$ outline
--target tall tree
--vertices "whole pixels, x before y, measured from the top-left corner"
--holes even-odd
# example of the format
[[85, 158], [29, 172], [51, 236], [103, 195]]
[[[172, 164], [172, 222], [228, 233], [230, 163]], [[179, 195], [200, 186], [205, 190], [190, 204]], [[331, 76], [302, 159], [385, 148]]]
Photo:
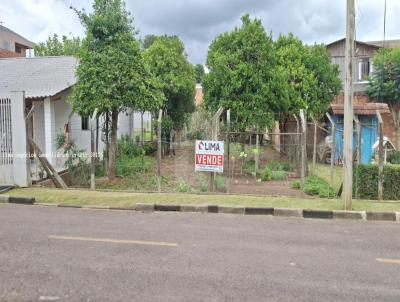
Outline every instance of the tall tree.
[[339, 75], [338, 67], [331, 64], [326, 48], [322, 45], [306, 46], [300, 40], [291, 34], [287, 36], [281, 34], [275, 43], [275, 50], [278, 60], [278, 65], [277, 72], [281, 73], [286, 79], [288, 92], [290, 98], [290, 102], [287, 113], [297, 113], [300, 109], [304, 109], [316, 116], [326, 112], [334, 96], [339, 93], [341, 86]]
[[193, 66], [188, 62], [187, 57], [184, 51], [184, 45], [178, 37], [174, 36], [163, 36], [157, 38], [145, 52], [144, 55], [145, 60], [151, 71], [157, 78], [161, 84], [163, 92], [166, 98], [164, 105], [165, 112], [172, 120], [174, 130], [178, 131], [182, 130], [189, 113], [194, 112], [195, 108], [194, 100], [195, 90], [195, 76]]
[[373, 61], [374, 70], [369, 83], [369, 93], [370, 97], [375, 99], [378, 101], [387, 103], [389, 105], [392, 115], [397, 135], [397, 150], [400, 150], [400, 49], [381, 49], [376, 54]]
[[196, 83], [202, 83], [203, 78], [205, 74], [205, 70], [203, 65], [201, 64], [196, 64], [194, 68], [195, 70]]
[[204, 94], [204, 106], [214, 112], [220, 107], [231, 109], [233, 124], [239, 131], [254, 126], [265, 127], [273, 127], [275, 119], [275, 112], [286, 112], [289, 105], [289, 99], [285, 85], [287, 85], [285, 80], [280, 73], [276, 72], [277, 63], [271, 36], [267, 34], [260, 20], [251, 20], [249, 16], [242, 16], [242, 26], [219, 36], [211, 43], [207, 58], [207, 66], [210, 71], [203, 79]]
[[97, 109], [111, 118], [110, 145], [108, 152], [108, 180], [115, 180], [115, 162], [117, 139], [118, 113], [129, 108], [149, 110], [162, 106], [163, 96], [156, 80], [145, 67], [141, 53], [139, 43], [135, 38], [132, 20], [125, 8], [125, 3], [120, 0], [95, 0], [93, 6], [93, 12], [88, 14], [83, 10], [74, 9], [86, 30], [86, 34], [81, 48], [78, 54], [79, 62], [77, 69], [77, 81], [70, 100], [74, 110], [82, 115], [90, 115]]
[[70, 38], [64, 35], [60, 39], [58, 35], [54, 34], [53, 36], [48, 38], [45, 42], [38, 43], [35, 47], [35, 55], [38, 56], [76, 56], [82, 44], [82, 40], [78, 37], [72, 37]]
[[152, 34], [148, 34], [150, 35], [146, 35], [142, 41], [141, 40], [142, 48], [146, 50], [147, 49], [152, 45], [157, 38], [157, 36]]

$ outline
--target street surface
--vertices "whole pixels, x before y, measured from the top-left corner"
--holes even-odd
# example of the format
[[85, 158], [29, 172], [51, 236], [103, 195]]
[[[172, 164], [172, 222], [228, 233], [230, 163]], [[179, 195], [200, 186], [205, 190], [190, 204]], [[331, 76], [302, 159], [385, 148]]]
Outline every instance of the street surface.
[[0, 204], [0, 301], [241, 301], [400, 301], [400, 225], [393, 223], [291, 219], [266, 216], [249, 216], [189, 213], [147, 213], [31, 206]]

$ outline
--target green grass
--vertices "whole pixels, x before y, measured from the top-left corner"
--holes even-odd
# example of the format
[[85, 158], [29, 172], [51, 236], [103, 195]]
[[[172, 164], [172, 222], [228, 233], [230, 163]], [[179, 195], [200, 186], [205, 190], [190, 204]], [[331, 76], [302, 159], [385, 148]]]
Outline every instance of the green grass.
[[[324, 179], [329, 183], [330, 181], [330, 165], [326, 164], [316, 164], [316, 168], [314, 172], [312, 170], [312, 164], [313, 163], [309, 162], [309, 168], [311, 173]], [[339, 190], [340, 186], [342, 183], [342, 173], [343, 169], [342, 166], [334, 166], [333, 188], [336, 192]]]
[[[37, 202], [46, 203], [54, 203], [76, 205], [98, 205], [119, 207], [126, 206], [132, 206], [137, 203], [153, 203], [176, 204], [208, 204], [223, 205], [242, 206], [265, 207], [300, 208], [307, 209], [336, 210], [342, 210], [342, 202], [338, 199], [327, 199], [311, 198], [305, 199], [285, 197], [264, 197], [254, 196], [232, 195], [189, 194], [185, 193], [140, 193], [100, 191], [78, 190], [73, 189], [65, 190], [46, 188], [28, 188], [24, 189], [15, 189], [7, 193], [13, 196], [24, 196], [35, 197]], [[379, 211], [400, 211], [400, 202], [378, 202], [372, 201], [358, 200], [353, 202], [353, 210]]]

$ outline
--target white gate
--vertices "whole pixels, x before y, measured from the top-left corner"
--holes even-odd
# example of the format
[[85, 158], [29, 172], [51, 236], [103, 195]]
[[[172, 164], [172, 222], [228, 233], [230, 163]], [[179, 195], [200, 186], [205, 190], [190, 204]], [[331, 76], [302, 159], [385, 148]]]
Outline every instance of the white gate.
[[12, 122], [11, 118], [12, 114], [11, 109], [11, 98], [7, 97], [0, 97], [0, 185], [10, 185], [14, 184], [13, 167], [13, 159], [12, 136]]

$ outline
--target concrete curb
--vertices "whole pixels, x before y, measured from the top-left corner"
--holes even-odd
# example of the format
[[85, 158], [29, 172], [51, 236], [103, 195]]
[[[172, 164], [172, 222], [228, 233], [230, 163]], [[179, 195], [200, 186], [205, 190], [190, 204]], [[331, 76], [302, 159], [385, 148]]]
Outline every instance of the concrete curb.
[[400, 222], [400, 212], [395, 212], [396, 214], [396, 221], [399, 222]]
[[63, 204], [59, 204], [58, 207], [73, 208], [82, 208], [82, 207], [81, 205], [77, 205]]
[[181, 208], [181, 212], [194, 212], [207, 213], [208, 211], [208, 206], [206, 205], [182, 205]]
[[154, 207], [154, 211], [170, 211], [177, 212], [181, 211], [181, 207], [180, 205], [166, 204], [155, 204]]
[[367, 220], [374, 221], [392, 221], [396, 222], [397, 221], [397, 217], [396, 212], [368, 212], [366, 213], [367, 217]]
[[39, 203], [35, 202], [35, 205], [42, 206], [54, 207], [58, 207], [60, 205], [56, 203]]
[[274, 208], [270, 208], [254, 207], [245, 207], [245, 215], [274, 215]]
[[8, 203], [9, 201], [9, 196], [7, 195], [0, 195], [0, 203]]
[[105, 210], [109, 210], [110, 208], [109, 206], [105, 206], [89, 205], [85, 205], [81, 207], [84, 209], [96, 209]]
[[215, 205], [208, 205], [208, 213], [218, 213], [218, 210], [219, 206]]
[[155, 208], [155, 205], [153, 204], [138, 203], [135, 205], [135, 209], [136, 211], [149, 212], [153, 212]]
[[319, 210], [312, 210], [306, 209], [304, 210], [303, 211], [303, 218], [307, 218], [322, 219], [333, 219], [333, 211]]
[[35, 202], [35, 198], [31, 197], [18, 197], [6, 195], [0, 195], [0, 203], [11, 203], [16, 204], [33, 205]]
[[333, 211], [333, 219], [344, 219], [361, 220], [366, 220], [366, 212], [364, 211]]
[[303, 210], [301, 209], [297, 209], [279, 208], [274, 208], [274, 216], [292, 217], [302, 218], [303, 216]]
[[245, 214], [245, 207], [237, 207], [223, 206], [219, 206], [218, 209], [218, 213], [230, 214], [234, 214], [243, 215]]

